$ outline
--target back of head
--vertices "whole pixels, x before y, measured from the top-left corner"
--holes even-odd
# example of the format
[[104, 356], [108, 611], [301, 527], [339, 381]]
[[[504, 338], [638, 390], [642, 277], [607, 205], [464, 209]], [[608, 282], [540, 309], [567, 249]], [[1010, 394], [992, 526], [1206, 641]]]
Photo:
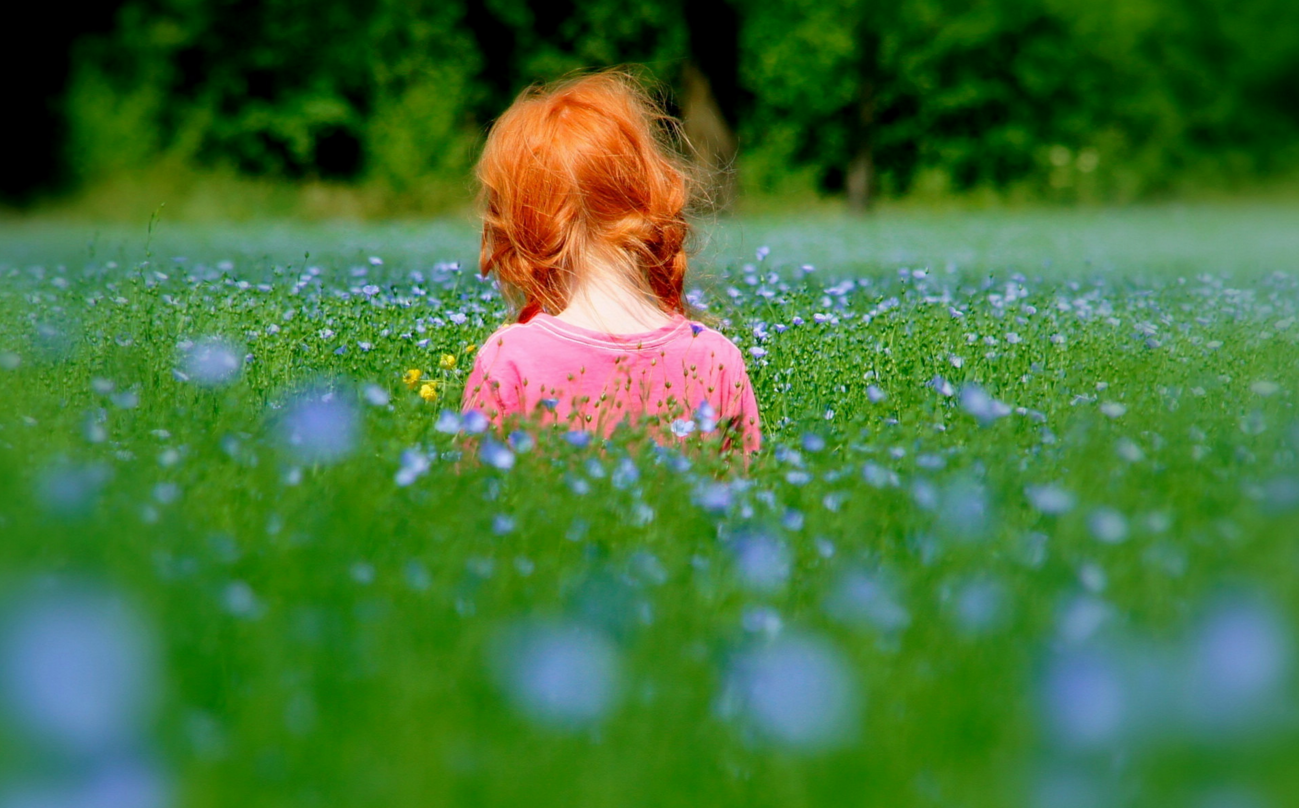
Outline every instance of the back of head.
[[663, 123], [670, 121], [633, 79], [621, 73], [603, 72], [524, 92], [492, 127], [476, 172], [481, 185], [484, 224], [481, 263], [483, 274], [495, 271], [505, 293], [517, 306], [521, 322], [544, 310], [558, 314], [591, 267], [616, 268], [621, 277], [652, 298], [666, 312], [683, 312], [682, 287], [687, 264], [685, 242], [690, 229], [684, 216], [689, 194], [686, 170], [664, 141]]

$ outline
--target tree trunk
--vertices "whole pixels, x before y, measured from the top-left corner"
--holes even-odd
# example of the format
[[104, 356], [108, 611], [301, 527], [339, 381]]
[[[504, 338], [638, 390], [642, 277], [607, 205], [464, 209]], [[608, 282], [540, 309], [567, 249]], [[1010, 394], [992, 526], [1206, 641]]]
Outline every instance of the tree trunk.
[[707, 187], [705, 197], [711, 210], [722, 210], [730, 207], [734, 200], [736, 189], [734, 164], [737, 152], [737, 141], [721, 110], [708, 79], [693, 63], [687, 63], [683, 69], [681, 105], [684, 132]]
[[872, 140], [875, 110], [873, 84], [863, 80], [859, 96], [854, 124], [852, 128], [854, 149], [846, 170], [845, 181], [849, 211], [856, 213], [865, 213], [873, 203], [877, 185]]
[[846, 174], [846, 187], [849, 210], [855, 213], [865, 213], [874, 201], [875, 171], [872, 151], [868, 142], [863, 141], [858, 144], [857, 151], [850, 160]]

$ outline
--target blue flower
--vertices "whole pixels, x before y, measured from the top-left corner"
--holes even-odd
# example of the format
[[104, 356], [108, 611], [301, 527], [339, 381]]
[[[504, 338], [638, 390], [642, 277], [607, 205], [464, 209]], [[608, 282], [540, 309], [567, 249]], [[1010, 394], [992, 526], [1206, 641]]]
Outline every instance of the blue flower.
[[439, 432], [446, 434], [456, 434], [462, 429], [462, 419], [459, 413], [449, 410], [444, 409], [440, 414], [434, 428]]
[[396, 485], [404, 487], [411, 485], [416, 479], [424, 474], [430, 468], [430, 460], [428, 456], [416, 449], [407, 449], [401, 454], [400, 467], [395, 476]]
[[488, 427], [490, 422], [484, 414], [477, 410], [471, 410], [462, 416], [462, 426], [465, 432], [472, 434], [478, 434], [484, 432]]
[[704, 510], [713, 513], [721, 513], [726, 511], [731, 507], [733, 500], [733, 491], [726, 483], [714, 482], [702, 486], [695, 491], [694, 498], [695, 502]]
[[486, 464], [503, 471], [509, 471], [515, 464], [515, 455], [510, 449], [490, 438], [483, 441], [479, 453], [480, 460]]
[[960, 393], [960, 405], [983, 426], [987, 426], [998, 419], [1010, 414], [1011, 410], [1010, 406], [993, 398], [979, 385], [972, 383], [968, 383], [962, 386]]
[[715, 409], [709, 402], [703, 401], [694, 413], [694, 419], [698, 422], [699, 428], [702, 432], [710, 432], [716, 429], [718, 423]]
[[535, 439], [527, 432], [522, 430], [518, 430], [511, 433], [508, 439], [511, 447], [517, 452], [522, 453], [530, 451], [535, 446]]
[[955, 394], [955, 390], [951, 384], [940, 375], [935, 375], [927, 385], [936, 391], [941, 395], [945, 397], [950, 397]]
[[635, 463], [628, 457], [623, 457], [618, 463], [612, 475], [611, 481], [615, 488], [620, 490], [624, 490], [635, 484], [639, 481], [640, 476], [639, 471]]

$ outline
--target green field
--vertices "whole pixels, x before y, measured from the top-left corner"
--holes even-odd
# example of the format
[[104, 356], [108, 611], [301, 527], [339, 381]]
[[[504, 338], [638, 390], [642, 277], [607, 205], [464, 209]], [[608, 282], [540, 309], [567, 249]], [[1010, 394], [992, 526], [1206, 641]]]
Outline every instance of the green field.
[[[472, 351], [506, 316], [492, 285], [474, 277], [477, 233], [466, 221], [372, 225], [141, 226], [132, 231], [35, 220], [0, 225], [0, 806], [562, 805], [567, 806], [1287, 806], [1299, 791], [1299, 462], [1299, 208], [1239, 205], [1069, 212], [889, 213], [872, 219], [746, 218], [711, 224], [694, 267], [705, 316], [744, 349], [764, 420], [764, 451], [744, 470], [698, 444], [640, 452], [552, 433], [492, 437], [453, 415]], [[442, 383], [440, 401], [426, 402], [401, 379], [413, 367]]]

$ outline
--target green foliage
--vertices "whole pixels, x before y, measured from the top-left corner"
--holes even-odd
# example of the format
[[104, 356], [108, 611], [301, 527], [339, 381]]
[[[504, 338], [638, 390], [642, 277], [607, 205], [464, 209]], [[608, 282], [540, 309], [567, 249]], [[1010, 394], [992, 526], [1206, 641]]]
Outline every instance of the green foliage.
[[115, 174], [140, 170], [159, 154], [161, 146], [156, 122], [161, 101], [157, 88], [147, 85], [126, 92], [118, 91], [100, 72], [83, 70], [69, 89], [67, 103], [76, 112], [71, 118], [68, 155], [73, 175], [83, 181], [91, 181]]
[[486, 2], [127, 0], [112, 34], [84, 40], [74, 53], [74, 76], [65, 100], [70, 130], [68, 160], [83, 182], [132, 171], [155, 162], [279, 178], [368, 183], [414, 199], [438, 184], [462, 190], [484, 128], [522, 87], [586, 68], [632, 63], [670, 90], [681, 78], [684, 65], [721, 38], [737, 39], [740, 94], [723, 111], [739, 134], [741, 181], [747, 189], [770, 193], [842, 191], [853, 160], [870, 159], [874, 188], [886, 195], [972, 193], [1066, 200], [1122, 200], [1198, 186], [1234, 187], [1299, 167], [1299, 103], [1293, 78], [1299, 71], [1299, 7], [1287, 0], [1102, 0], [1083, 4], [1049, 0], [829, 0], [735, 0], [736, 30], [690, 30], [682, 0], [590, 0], [556, 8], [522, 0]]
[[[1068, 199], [1128, 198], [1163, 189], [1195, 172], [1230, 166], [1245, 177], [1277, 169], [1295, 153], [1290, 145], [1299, 120], [1280, 88], [1299, 63], [1293, 23], [1281, 34], [1267, 30], [1279, 19], [1296, 19], [1293, 4], [1253, 3], [1249, 14], [1235, 15], [1225, 4], [1109, 1], [1085, 4], [1010, 0], [992, 3], [928, 0], [883, 6], [859, 0], [828, 4], [787, 0], [751, 4], [745, 15], [745, 82], [755, 98], [746, 138], [776, 178], [789, 163], [815, 166], [823, 182], [834, 186], [858, 139], [870, 139], [883, 188], [899, 191], [921, 187], [1007, 189], [1026, 184], [1031, 193]], [[1268, 42], [1260, 53], [1251, 46], [1250, 37]], [[857, 123], [865, 106], [870, 124]]]
[[645, 64], [651, 77], [675, 78], [676, 65], [685, 55], [685, 31], [681, 11], [681, 0], [633, 0], [627, 3], [604, 0], [572, 3], [567, 15], [559, 15], [545, 5], [521, 0], [495, 0], [487, 4], [502, 26], [510, 31], [514, 44], [511, 62], [515, 86], [550, 80], [584, 69], [628, 63]]

